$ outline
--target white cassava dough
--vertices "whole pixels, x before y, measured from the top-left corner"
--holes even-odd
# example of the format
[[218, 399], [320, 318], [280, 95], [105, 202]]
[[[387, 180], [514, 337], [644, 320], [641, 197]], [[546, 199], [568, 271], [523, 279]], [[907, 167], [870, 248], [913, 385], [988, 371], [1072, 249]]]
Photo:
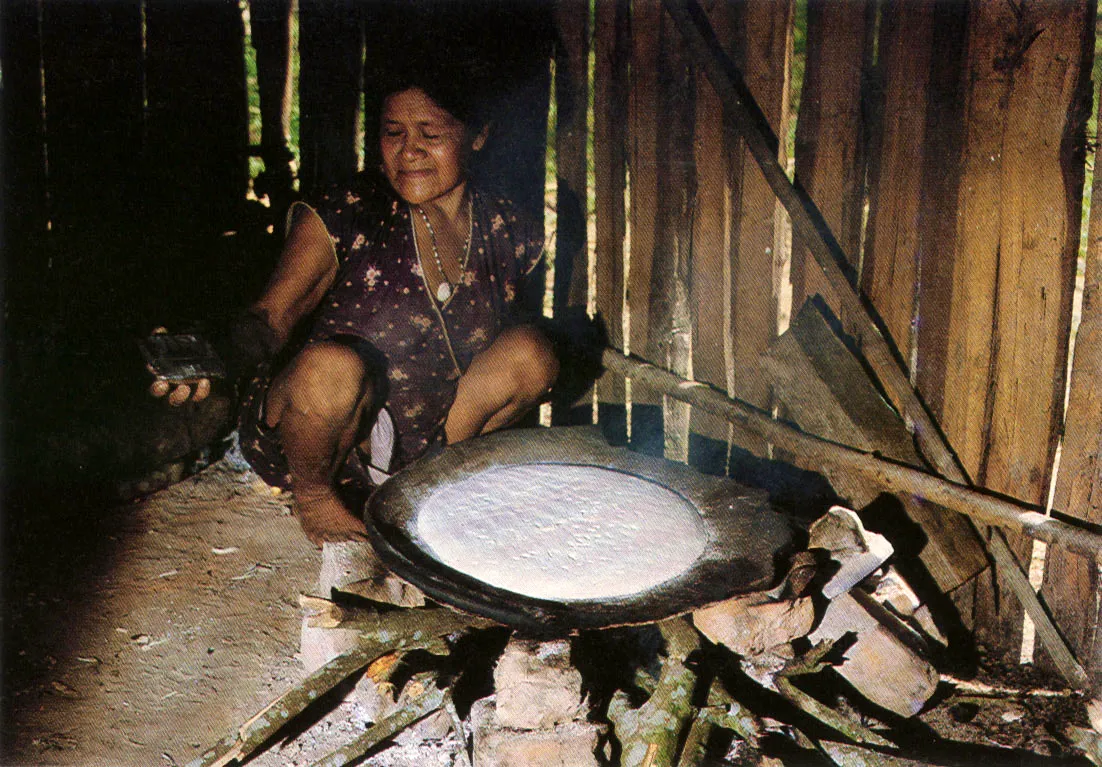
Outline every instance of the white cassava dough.
[[688, 569], [703, 553], [707, 540], [704, 524], [696, 508], [679, 495], [659, 484], [628, 474], [591, 466], [531, 464], [491, 468], [433, 491], [416, 511], [415, 530], [421, 544], [444, 564], [494, 586], [531, 597], [562, 601], [620, 597], [640, 592], [664, 582]]

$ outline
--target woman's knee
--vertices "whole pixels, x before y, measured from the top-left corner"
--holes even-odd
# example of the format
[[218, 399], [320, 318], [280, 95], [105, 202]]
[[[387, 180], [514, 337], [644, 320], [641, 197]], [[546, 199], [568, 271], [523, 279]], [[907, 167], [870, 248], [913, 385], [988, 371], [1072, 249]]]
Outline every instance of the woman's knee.
[[319, 342], [306, 347], [290, 362], [283, 375], [278, 378], [269, 397], [269, 425], [274, 425], [286, 409], [327, 419], [348, 417], [372, 394], [371, 380], [366, 364], [356, 351], [344, 345], [328, 342]]
[[500, 374], [506, 377], [523, 399], [531, 399], [543, 396], [553, 384], [559, 372], [559, 362], [554, 353], [552, 345], [545, 335], [532, 325], [522, 325], [509, 328], [502, 332], [494, 343], [499, 356]]

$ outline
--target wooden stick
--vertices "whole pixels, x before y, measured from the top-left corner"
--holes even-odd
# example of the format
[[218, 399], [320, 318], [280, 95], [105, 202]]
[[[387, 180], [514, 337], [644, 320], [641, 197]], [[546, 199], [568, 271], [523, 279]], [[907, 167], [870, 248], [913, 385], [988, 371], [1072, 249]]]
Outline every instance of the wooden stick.
[[803, 711], [827, 726], [857, 743], [863, 743], [871, 745], [890, 747], [892, 743], [866, 727], [843, 716], [797, 688], [789, 679], [782, 676], [776, 679], [776, 686], [779, 693]]
[[342, 681], [384, 655], [393, 651], [432, 648], [438, 643], [438, 637], [461, 629], [479, 620], [441, 608], [428, 610], [415, 609], [398, 611], [377, 616], [381, 622], [373, 632], [360, 636], [360, 646], [331, 660], [289, 691], [270, 703], [246, 722], [190, 763], [187, 767], [220, 767], [248, 756], [308, 706]]
[[729, 397], [705, 383], [683, 379], [654, 365], [607, 348], [601, 361], [605, 367], [619, 375], [632, 378], [655, 390], [719, 416], [761, 435], [780, 448], [790, 453], [798, 465], [815, 471], [824, 465], [858, 474], [893, 493], [906, 492], [922, 497], [940, 506], [990, 525], [1002, 526], [1050, 543], [1057, 543], [1102, 563], [1102, 534], [1044, 515], [1040, 509], [983, 492], [968, 486], [952, 482], [913, 467], [886, 460], [874, 453], [868, 453], [817, 437], [771, 417], [769, 413]]
[[332, 689], [343, 680], [370, 664], [374, 659], [371, 648], [361, 647], [336, 657], [309, 676], [301, 683], [270, 703], [255, 715], [189, 764], [188, 767], [223, 767], [233, 761], [245, 758], [310, 704]]
[[367, 608], [344, 605], [316, 596], [301, 594], [299, 600], [300, 606], [312, 612], [307, 618], [307, 625], [311, 627], [349, 629], [359, 630], [362, 636], [370, 638], [384, 632], [392, 634], [412, 635], [419, 631], [427, 635], [441, 636], [460, 630], [490, 627], [497, 624], [488, 619], [468, 615], [445, 608], [411, 609], [381, 613]]
[[441, 708], [445, 694], [444, 690], [436, 687], [434, 679], [415, 679], [410, 685], [418, 684], [424, 687], [424, 691], [417, 695], [402, 708], [374, 724], [353, 741], [327, 755], [312, 765], [312, 767], [343, 767], [357, 759], [378, 744]]
[[657, 624], [667, 644], [658, 682], [651, 697], [639, 709], [631, 709], [624, 693], [617, 693], [609, 707], [609, 719], [614, 723], [615, 733], [622, 746], [622, 763], [627, 767], [637, 767], [644, 764], [656, 767], [672, 767], [675, 763], [678, 741], [683, 725], [694, 714], [690, 699], [697, 680], [695, 673], [684, 664], [685, 658], [699, 646], [699, 635], [684, 617], [676, 617]]
[[[856, 279], [851, 266], [810, 199], [796, 189], [776, 159], [776, 142], [733, 64], [725, 56], [697, 0], [664, 0], [664, 5], [687, 44], [697, 64], [703, 68], [729, 114], [731, 127], [743, 138], [773, 190], [790, 215], [794, 233], [821, 266], [840, 303], [844, 314], [859, 325], [858, 332], [864, 357], [915, 436], [922, 454], [943, 477], [961, 485], [970, 485], [970, 480], [907, 378], [895, 354], [875, 320], [874, 314], [855, 290]], [[990, 530], [989, 535], [990, 551], [1011, 589], [1034, 622], [1038, 635], [1063, 675], [1071, 683], [1082, 687], [1088, 683], [1086, 674], [1050, 618], [999, 530]]]

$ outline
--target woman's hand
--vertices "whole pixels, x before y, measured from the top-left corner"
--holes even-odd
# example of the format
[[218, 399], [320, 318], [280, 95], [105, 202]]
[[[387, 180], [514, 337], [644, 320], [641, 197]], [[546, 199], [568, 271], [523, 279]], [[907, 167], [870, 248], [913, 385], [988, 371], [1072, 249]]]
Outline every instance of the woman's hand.
[[[211, 389], [211, 380], [205, 378], [190, 382], [176, 383], [159, 379], [154, 381], [149, 388], [150, 395], [159, 398], [167, 396], [167, 401], [170, 406], [179, 406], [189, 401], [200, 402], [209, 396]], [[167, 334], [168, 330], [162, 326], [152, 330], [152, 334]]]

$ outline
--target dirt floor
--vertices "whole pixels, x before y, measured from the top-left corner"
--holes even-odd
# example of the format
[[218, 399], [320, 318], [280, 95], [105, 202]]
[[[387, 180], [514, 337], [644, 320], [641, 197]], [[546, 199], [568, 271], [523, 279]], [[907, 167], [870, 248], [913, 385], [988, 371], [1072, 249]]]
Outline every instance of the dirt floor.
[[[313, 590], [321, 556], [300, 533], [283, 496], [275, 495], [250, 473], [226, 459], [142, 501], [92, 512], [84, 498], [72, 496], [62, 509], [43, 509], [57, 524], [8, 524], [5, 601], [3, 765], [184, 766], [304, 676], [297, 657], [301, 616], [297, 595]], [[934, 707], [910, 723], [903, 739], [922, 747], [940, 739], [969, 745], [934, 749], [941, 764], [1085, 764], [1068, 746], [1062, 730], [1069, 721], [1084, 721], [1082, 700], [1064, 691], [1037, 691], [1038, 682], [1020, 674], [1010, 686], [961, 688], [946, 681]], [[280, 741], [250, 763], [261, 767], [310, 764], [349, 740], [365, 725], [355, 703], [332, 700], [313, 712], [312, 727], [301, 726], [293, 739]], [[364, 763], [376, 767], [457, 764], [457, 739], [443, 729], [434, 743], [398, 745]]]

